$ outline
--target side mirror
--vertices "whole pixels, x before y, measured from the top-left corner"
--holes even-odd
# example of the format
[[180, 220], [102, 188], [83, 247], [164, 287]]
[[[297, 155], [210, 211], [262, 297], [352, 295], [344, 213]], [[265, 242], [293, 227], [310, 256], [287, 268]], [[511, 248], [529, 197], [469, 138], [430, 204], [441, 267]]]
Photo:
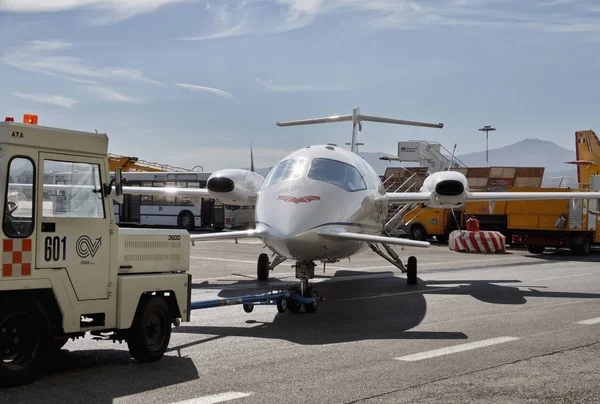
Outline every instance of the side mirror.
[[123, 193], [122, 179], [122, 175], [121, 168], [117, 168], [115, 171], [115, 186], [116, 196], [118, 197], [122, 195]]
[[[121, 168], [116, 168], [114, 177], [111, 181], [111, 186], [114, 181], [115, 191], [113, 195], [113, 200], [120, 204], [124, 203], [123, 202], [123, 194], [122, 175]], [[112, 185], [111, 188], [112, 190]]]

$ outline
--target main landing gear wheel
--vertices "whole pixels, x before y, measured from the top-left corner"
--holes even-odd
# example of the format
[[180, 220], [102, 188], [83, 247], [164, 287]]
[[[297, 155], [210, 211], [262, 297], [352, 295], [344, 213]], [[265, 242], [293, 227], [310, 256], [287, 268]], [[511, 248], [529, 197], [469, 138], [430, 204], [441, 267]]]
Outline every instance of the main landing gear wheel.
[[[305, 311], [308, 313], [313, 313], [317, 311], [319, 305], [319, 301], [317, 301], [313, 303], [303, 303]], [[304, 297], [309, 298], [313, 298], [317, 299], [319, 298], [319, 294], [317, 290], [317, 289], [311, 287], [307, 289]]]
[[267, 254], [263, 253], [259, 255], [257, 265], [257, 277], [259, 281], [267, 281], [269, 276], [269, 258]]
[[[302, 302], [290, 298], [288, 302], [287, 301], [288, 305], [287, 309], [291, 312], [294, 313], [298, 313], [300, 310], [302, 306]], [[288, 290], [300, 295], [300, 289], [297, 287], [293, 287]]]
[[417, 259], [415, 256], [411, 256], [408, 258], [407, 265], [407, 282], [410, 286], [411, 285], [417, 284]]

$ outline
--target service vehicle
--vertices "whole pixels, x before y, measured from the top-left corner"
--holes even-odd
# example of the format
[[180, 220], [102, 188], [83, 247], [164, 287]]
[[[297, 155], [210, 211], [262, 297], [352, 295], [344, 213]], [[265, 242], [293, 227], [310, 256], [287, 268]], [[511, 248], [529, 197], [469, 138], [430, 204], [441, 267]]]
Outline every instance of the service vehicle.
[[[574, 254], [588, 255], [591, 251], [592, 246], [600, 244], [600, 214], [598, 207], [598, 199], [591, 199], [571, 200], [530, 201], [519, 204], [510, 203], [508, 207], [508, 227], [512, 234], [512, 242], [525, 245], [530, 253], [541, 254], [549, 247], [556, 248], [569, 248]], [[590, 179], [590, 186], [592, 191], [600, 190], [600, 176], [594, 174]], [[543, 191], [570, 192], [578, 191], [568, 188], [562, 188], [550, 189], [544, 188]]]
[[37, 115], [25, 115], [23, 123], [16, 123], [11, 117], [0, 123], [0, 175], [3, 180], [0, 201], [2, 205], [2, 268], [0, 272], [0, 386], [20, 385], [33, 380], [55, 352], [71, 339], [83, 337], [88, 333], [99, 339], [125, 341], [132, 356], [140, 362], [156, 361], [162, 357], [170, 342], [171, 326], [190, 321], [191, 276], [188, 271], [190, 246], [189, 233], [185, 230], [119, 228], [115, 222], [112, 202], [123, 198], [121, 171], [117, 170], [111, 182], [107, 158], [108, 136], [104, 134], [62, 129], [37, 125]]

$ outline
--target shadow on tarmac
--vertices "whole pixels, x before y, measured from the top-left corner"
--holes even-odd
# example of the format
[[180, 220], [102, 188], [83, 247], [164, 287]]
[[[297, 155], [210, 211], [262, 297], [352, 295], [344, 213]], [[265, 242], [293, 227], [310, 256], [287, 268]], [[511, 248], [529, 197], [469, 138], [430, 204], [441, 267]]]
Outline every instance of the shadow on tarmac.
[[536, 254], [528, 253], [526, 256], [531, 258], [540, 260], [541, 262], [550, 261], [578, 262], [600, 262], [600, 250], [596, 249], [592, 249], [590, 252], [590, 255], [585, 256], [576, 254], [572, 252], [568, 249], [547, 249], [541, 254]]
[[[3, 403], [31, 403], [35, 402], [46, 403], [89, 403], [112, 404], [115, 399], [199, 379], [198, 371], [191, 358], [168, 356], [164, 356], [160, 361], [143, 364], [134, 361], [128, 351], [107, 349], [69, 351], [69, 342], [63, 349], [57, 353], [36, 381], [29, 384], [2, 390], [0, 394]], [[100, 344], [107, 344], [111, 342], [101, 341]]]
[[[371, 275], [375, 273], [338, 270], [333, 277], [325, 277], [332, 280], [313, 284], [326, 299], [315, 313], [277, 313], [274, 306], [255, 306], [253, 313], [249, 313], [247, 323], [259, 325], [253, 327], [181, 326], [172, 331], [176, 333], [201, 334], [214, 335], [218, 337], [235, 336], [285, 340], [291, 342], [306, 345], [321, 345], [373, 339], [467, 339], [467, 335], [461, 332], [439, 331], [409, 331], [421, 323], [427, 311], [426, 294], [443, 295], [466, 295], [486, 303], [508, 305], [522, 305], [527, 303], [527, 297], [574, 298], [589, 298], [600, 299], [600, 294], [539, 291], [546, 287], [522, 285], [516, 286], [498, 285], [503, 283], [518, 284], [521, 280], [493, 280], [479, 281], [467, 280], [427, 281], [419, 280], [418, 285], [407, 285], [405, 278], [394, 277], [392, 272], [377, 273], [382, 277], [342, 280], [346, 276]], [[233, 289], [220, 290], [220, 298], [263, 293], [269, 290], [268, 283], [243, 280], [231, 285]], [[254, 313], [259, 310], [273, 310], [276, 314], [272, 322], [260, 322], [255, 320]], [[280, 290], [288, 287], [279, 283]], [[221, 289], [223, 284], [215, 287]], [[293, 285], [298, 282], [288, 282]]]

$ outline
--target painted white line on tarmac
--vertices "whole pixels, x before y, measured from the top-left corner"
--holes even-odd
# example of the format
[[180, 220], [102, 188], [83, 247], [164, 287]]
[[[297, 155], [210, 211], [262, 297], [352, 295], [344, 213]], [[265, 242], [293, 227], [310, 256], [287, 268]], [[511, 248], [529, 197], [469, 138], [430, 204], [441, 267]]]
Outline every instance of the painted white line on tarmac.
[[591, 325], [600, 323], [600, 317], [596, 318], [581, 321], [577, 322], [576, 323], [576, 324]]
[[551, 280], [556, 279], [567, 278], [571, 278], [575, 277], [591, 275], [591, 273], [585, 273], [583, 274], [574, 274], [562, 276], [550, 277], [533, 279], [533, 281]]
[[416, 361], [450, 354], [470, 350], [489, 346], [508, 342], [519, 339], [515, 337], [498, 337], [485, 340], [453, 346], [444, 348], [417, 353], [401, 357], [393, 358], [397, 360], [408, 361]]
[[253, 393], [229, 392], [218, 394], [191, 399], [177, 402], [171, 404], [210, 404], [219, 403], [223, 402], [242, 398], [250, 396]]

